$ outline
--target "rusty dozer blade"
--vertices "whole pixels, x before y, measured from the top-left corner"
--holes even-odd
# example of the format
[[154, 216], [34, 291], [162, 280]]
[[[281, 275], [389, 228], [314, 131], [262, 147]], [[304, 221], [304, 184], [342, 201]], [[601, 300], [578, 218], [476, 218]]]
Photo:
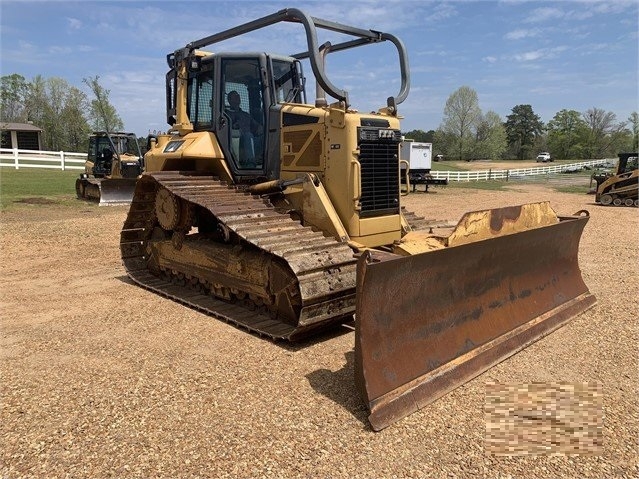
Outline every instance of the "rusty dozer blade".
[[410, 256], [368, 251], [359, 258], [357, 273], [355, 360], [356, 383], [370, 410], [369, 419], [373, 430], [380, 430], [423, 407], [548, 334], [597, 302], [583, 281], [578, 264], [578, 246], [583, 229], [588, 220], [587, 212], [583, 211], [567, 217], [557, 217], [549, 207], [555, 220], [536, 226], [515, 227], [524, 208], [535, 216], [541, 203], [479, 212], [483, 214], [489, 233], [485, 239], [467, 242], [469, 237], [478, 236], [476, 217], [467, 214], [448, 238], [454, 245], [446, 244], [440, 249]]
[[109, 206], [113, 205], [130, 204], [132, 201], [136, 185], [137, 179], [133, 178], [111, 178], [107, 179], [102, 179], [99, 184], [100, 193], [99, 204], [101, 206], [107, 205]]

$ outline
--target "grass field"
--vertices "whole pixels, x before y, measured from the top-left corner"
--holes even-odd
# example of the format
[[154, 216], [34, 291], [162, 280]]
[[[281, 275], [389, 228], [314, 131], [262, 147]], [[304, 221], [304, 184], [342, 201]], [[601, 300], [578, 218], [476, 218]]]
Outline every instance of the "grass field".
[[[0, 209], [6, 209], [21, 203], [34, 204], [43, 204], [52, 203], [74, 207], [86, 206], [87, 202], [77, 201], [75, 193], [75, 180], [78, 176], [78, 171], [63, 171], [51, 169], [24, 169], [0, 168]], [[573, 174], [560, 174], [526, 178], [526, 182], [544, 183], [558, 191], [583, 194], [587, 192], [590, 172], [584, 171]], [[483, 181], [459, 182], [451, 181], [448, 187], [466, 189], [501, 190], [512, 185], [515, 181]], [[433, 170], [440, 171], [464, 171], [464, 162], [447, 162], [433, 162]]]
[[584, 160], [574, 159], [576, 160], [555, 160], [550, 163], [538, 163], [534, 160], [502, 160], [480, 161], [473, 161], [471, 162], [455, 160], [449, 160], [436, 162], [432, 161], [432, 171], [470, 171], [479, 169], [484, 170], [491, 169], [505, 169], [554, 166], [576, 163]]
[[4, 209], [15, 203], [38, 203], [77, 204], [75, 190], [75, 180], [80, 172], [74, 170], [68, 171], [49, 169], [41, 169], [27, 168], [18, 170], [10, 168], [0, 168], [0, 207]]

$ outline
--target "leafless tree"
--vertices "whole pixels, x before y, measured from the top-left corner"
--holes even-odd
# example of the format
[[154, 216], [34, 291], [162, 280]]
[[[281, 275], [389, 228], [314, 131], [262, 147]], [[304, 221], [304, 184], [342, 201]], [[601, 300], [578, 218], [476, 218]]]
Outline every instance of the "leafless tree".
[[606, 112], [605, 110], [597, 108], [591, 108], [582, 114], [589, 130], [589, 134], [586, 149], [586, 157], [595, 158], [603, 157], [610, 148], [619, 134], [626, 128], [626, 122], [617, 122], [616, 114], [612, 112]]
[[459, 160], [464, 159], [465, 154], [469, 152], [474, 139], [474, 131], [481, 116], [481, 112], [478, 102], [478, 97], [476, 91], [467, 86], [462, 86], [450, 95], [445, 105], [441, 129], [444, 136], [455, 139], [456, 146], [454, 149], [457, 154]]

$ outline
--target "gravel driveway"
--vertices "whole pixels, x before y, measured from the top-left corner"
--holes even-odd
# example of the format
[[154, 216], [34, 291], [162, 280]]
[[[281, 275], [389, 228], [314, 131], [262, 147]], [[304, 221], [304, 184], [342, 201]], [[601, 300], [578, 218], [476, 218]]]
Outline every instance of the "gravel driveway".
[[[404, 201], [409, 209], [433, 219], [456, 220], [467, 210], [549, 200], [558, 213], [567, 215], [586, 208], [592, 213], [580, 246], [580, 263], [586, 283], [599, 303], [564, 327], [415, 414], [378, 433], [372, 432], [353, 382], [353, 332], [345, 328], [299, 345], [278, 344], [252, 335], [135, 286], [127, 279], [119, 258], [119, 232], [126, 214], [126, 207], [27, 205], [0, 214], [1, 228], [0, 466], [1, 477], [422, 477], [636, 477], [639, 429], [637, 384], [638, 252], [638, 209], [594, 206], [592, 196], [554, 192], [538, 185], [522, 184], [504, 192], [447, 188], [409, 195]], [[486, 452], [484, 406], [487, 382], [526, 383], [538, 381], [597, 382], [602, 386], [605, 417], [602, 455], [497, 457]]]

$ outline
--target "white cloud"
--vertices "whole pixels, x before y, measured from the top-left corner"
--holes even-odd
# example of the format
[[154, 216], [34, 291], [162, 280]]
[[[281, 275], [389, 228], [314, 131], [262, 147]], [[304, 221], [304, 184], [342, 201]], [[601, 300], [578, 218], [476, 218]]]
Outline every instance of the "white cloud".
[[555, 58], [561, 53], [567, 50], [569, 48], [565, 46], [557, 46], [557, 47], [541, 49], [536, 50], [513, 55], [513, 59], [520, 62], [529, 62], [538, 60], [543, 59], [550, 59]]
[[562, 7], [574, 7], [571, 9], [567, 9], [556, 7], [542, 7], [532, 10], [525, 22], [526, 23], [541, 23], [556, 20], [577, 21], [581, 21], [597, 17], [602, 15], [622, 13], [627, 10], [632, 11], [637, 2], [624, 0], [616, 1], [609, 1], [605, 2], [593, 0], [594, 1], [582, 1], [564, 2]]
[[35, 45], [27, 41], [23, 40], [19, 40], [18, 43], [21, 51], [22, 50], [33, 50], [35, 49]]
[[415, 56], [430, 56], [445, 57], [452, 54], [450, 53], [452, 52], [445, 50], [429, 50], [425, 51], [419, 51], [413, 54]]
[[540, 29], [518, 29], [509, 32], [504, 35], [504, 38], [511, 40], [518, 40], [526, 38], [535, 37], [540, 34]]
[[598, 2], [594, 4], [592, 9], [596, 14], [600, 14], [621, 13], [629, 6], [636, 5], [634, 1], [614, 1], [610, 2]]
[[68, 16], [67, 21], [69, 28], [76, 30], [81, 29], [83, 25], [82, 21], [78, 19], [74, 18], [69, 18]]
[[443, 3], [436, 6], [433, 11], [428, 14], [429, 21], [434, 22], [440, 21], [449, 18], [456, 16], [458, 13], [455, 7], [449, 3]]
[[532, 51], [514, 55], [514, 59], [521, 62], [534, 61], [539, 59], [543, 57], [543, 51], [541, 50], [535, 50], [537, 51]]
[[564, 11], [558, 8], [552, 7], [541, 7], [533, 10], [525, 21], [527, 23], [536, 23], [545, 22], [551, 20], [560, 19], [565, 16]]
[[482, 61], [493, 64], [497, 62], [497, 58], [493, 56], [487, 56], [482, 58]]
[[50, 54], [55, 55], [66, 55], [71, 53], [72, 49], [69, 47], [58, 46], [52, 45], [47, 50]]

